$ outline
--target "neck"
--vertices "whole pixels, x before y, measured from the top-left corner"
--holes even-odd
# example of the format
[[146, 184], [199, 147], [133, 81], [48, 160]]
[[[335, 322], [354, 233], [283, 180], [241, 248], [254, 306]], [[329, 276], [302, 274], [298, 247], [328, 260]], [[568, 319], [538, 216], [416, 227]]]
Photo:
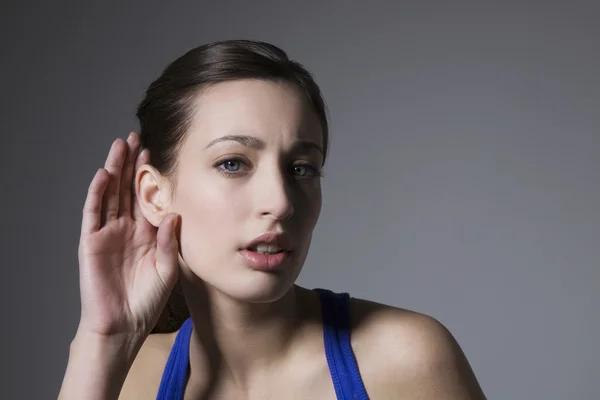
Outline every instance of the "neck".
[[194, 327], [190, 341], [190, 382], [196, 380], [198, 385], [202, 387], [220, 380], [231, 380], [240, 388], [248, 387], [250, 381], [267, 376], [271, 371], [276, 370], [291, 347], [293, 340], [297, 338], [300, 322], [296, 287], [294, 286], [279, 300], [268, 303], [249, 303], [234, 299], [211, 287], [194, 276], [182, 277], [182, 287]]

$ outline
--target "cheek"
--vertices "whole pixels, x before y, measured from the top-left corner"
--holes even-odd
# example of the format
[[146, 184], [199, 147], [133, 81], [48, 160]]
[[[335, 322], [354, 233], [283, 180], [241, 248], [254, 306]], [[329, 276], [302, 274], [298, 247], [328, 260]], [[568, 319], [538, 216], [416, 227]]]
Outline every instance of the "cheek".
[[185, 259], [192, 257], [195, 263], [212, 255], [218, 257], [218, 253], [214, 250], [220, 248], [227, 249], [236, 247], [236, 226], [240, 226], [247, 217], [248, 206], [244, 200], [244, 196], [240, 196], [231, 185], [228, 186], [218, 182], [204, 180], [203, 184], [199, 182], [188, 186], [186, 190], [178, 193], [177, 210], [182, 216], [181, 239], [182, 250]]
[[310, 187], [306, 189], [301, 197], [302, 207], [305, 211], [304, 215], [302, 216], [302, 220], [307, 224], [310, 229], [314, 228], [320, 215], [321, 210], [322, 206], [322, 196], [320, 184], [316, 183], [314, 187]]

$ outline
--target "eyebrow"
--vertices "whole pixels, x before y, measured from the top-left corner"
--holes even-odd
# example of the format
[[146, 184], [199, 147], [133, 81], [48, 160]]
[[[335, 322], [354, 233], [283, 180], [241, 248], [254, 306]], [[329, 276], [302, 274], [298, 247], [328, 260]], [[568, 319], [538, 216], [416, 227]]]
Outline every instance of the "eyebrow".
[[[210, 142], [205, 148], [206, 149], [215, 145], [219, 143], [229, 141], [233, 141], [238, 143], [245, 147], [261, 150], [265, 148], [265, 143], [261, 140], [257, 138], [252, 136], [242, 135], [225, 135]], [[293, 146], [297, 150], [302, 150], [306, 151], [315, 150], [319, 152], [324, 155], [323, 149], [315, 143], [308, 141], [296, 141]]]
[[205, 148], [205, 149], [213, 146], [219, 143], [229, 141], [234, 141], [246, 147], [252, 148], [260, 150], [265, 148], [265, 143], [259, 139], [255, 137], [243, 135], [225, 135], [214, 140], [209, 143]]

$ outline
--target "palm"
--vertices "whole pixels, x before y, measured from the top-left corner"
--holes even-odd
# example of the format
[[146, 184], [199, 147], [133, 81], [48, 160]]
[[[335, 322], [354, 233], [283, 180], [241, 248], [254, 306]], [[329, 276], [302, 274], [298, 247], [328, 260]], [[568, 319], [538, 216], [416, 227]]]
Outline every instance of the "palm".
[[[102, 169], [92, 182], [86, 203], [79, 250], [81, 299], [82, 303], [82, 323], [88, 331], [104, 335], [138, 333], [147, 334], [156, 322], [177, 276], [176, 251], [173, 241], [173, 230], [169, 230], [164, 221], [158, 230], [143, 217], [132, 194], [131, 183], [135, 171], [134, 160], [137, 149], [137, 137], [134, 133], [127, 141], [128, 146], [115, 143], [107, 159], [106, 169], [109, 174], [106, 181], [102, 180]], [[137, 166], [146, 162], [147, 152], [137, 158]], [[162, 235], [162, 241], [157, 239], [157, 235]], [[165, 243], [169, 244], [169, 249], [164, 248]], [[165, 250], [170, 254], [165, 257]]]

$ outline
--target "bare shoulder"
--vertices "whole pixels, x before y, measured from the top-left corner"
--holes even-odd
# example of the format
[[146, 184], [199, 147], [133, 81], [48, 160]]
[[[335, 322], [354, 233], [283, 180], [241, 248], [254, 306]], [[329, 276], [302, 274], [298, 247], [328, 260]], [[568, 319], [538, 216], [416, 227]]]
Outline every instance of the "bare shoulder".
[[409, 399], [482, 400], [486, 399], [469, 364], [459, 345], [449, 330], [441, 323], [432, 317], [416, 312], [352, 297], [350, 305], [352, 326], [352, 344], [366, 388], [372, 399], [383, 398]]
[[148, 336], [137, 355], [130, 369], [119, 396], [119, 400], [133, 400], [153, 398], [157, 396], [163, 371], [166, 364], [177, 333], [168, 333], [152, 334]]

